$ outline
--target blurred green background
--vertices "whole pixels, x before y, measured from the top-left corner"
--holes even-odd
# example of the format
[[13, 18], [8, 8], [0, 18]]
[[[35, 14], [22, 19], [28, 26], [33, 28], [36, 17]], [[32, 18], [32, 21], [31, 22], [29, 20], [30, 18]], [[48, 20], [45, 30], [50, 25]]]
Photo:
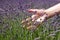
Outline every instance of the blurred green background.
[[60, 16], [58, 15], [59, 16], [54, 16], [54, 17], [41, 24], [35, 31], [30, 31], [26, 29], [22, 28], [22, 24], [21, 23], [22, 19], [26, 18], [27, 16], [31, 16], [31, 14], [28, 14], [28, 12], [23, 11], [29, 8], [37, 8], [38, 9], [45, 8], [45, 9], [50, 7], [58, 3], [60, 3], [60, 0], [0, 0], [0, 40], [60, 40]]

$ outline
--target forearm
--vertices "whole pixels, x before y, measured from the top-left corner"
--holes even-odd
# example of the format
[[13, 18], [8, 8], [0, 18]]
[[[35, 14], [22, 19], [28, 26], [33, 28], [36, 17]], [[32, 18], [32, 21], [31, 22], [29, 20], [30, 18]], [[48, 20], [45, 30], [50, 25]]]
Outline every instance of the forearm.
[[58, 4], [45, 10], [46, 14], [48, 15], [47, 18], [49, 18], [55, 15], [56, 14], [60, 14], [60, 3], [58, 3]]

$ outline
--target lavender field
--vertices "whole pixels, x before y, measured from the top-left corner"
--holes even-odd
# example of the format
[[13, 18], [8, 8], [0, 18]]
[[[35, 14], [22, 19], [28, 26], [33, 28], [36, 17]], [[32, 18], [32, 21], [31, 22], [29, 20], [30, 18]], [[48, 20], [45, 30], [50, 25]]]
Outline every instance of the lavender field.
[[39, 28], [34, 31], [33, 32], [26, 29], [22, 28], [22, 24], [21, 23], [22, 19], [27, 18], [25, 17], [30, 16], [32, 15], [25, 11], [27, 9], [34, 8], [39, 9], [43, 8], [46, 9], [58, 3], [60, 3], [60, 0], [0, 0], [0, 40], [60, 40], [60, 15], [56, 15], [53, 17], [47, 20], [42, 24], [38, 27]]

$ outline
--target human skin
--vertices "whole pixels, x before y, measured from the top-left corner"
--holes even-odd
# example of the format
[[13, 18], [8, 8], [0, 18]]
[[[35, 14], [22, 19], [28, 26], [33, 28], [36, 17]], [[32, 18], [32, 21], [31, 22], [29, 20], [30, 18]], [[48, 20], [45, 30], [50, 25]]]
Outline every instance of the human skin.
[[57, 14], [60, 14], [60, 3], [59, 3], [55, 5], [45, 10], [45, 11], [48, 16], [48, 18], [52, 17]]
[[[28, 25], [30, 23], [30, 21], [31, 19], [34, 25], [33, 26], [29, 25], [27, 28], [27, 29], [32, 30], [36, 29], [38, 25], [41, 25], [39, 24], [46, 20], [54, 16], [55, 15], [60, 14], [60, 3], [57, 4], [47, 9], [42, 9], [44, 10], [40, 9], [28, 9], [28, 13], [29, 12], [33, 14], [30, 18], [28, 18], [23, 22], [21, 23], [25, 23], [24, 22]], [[27, 23], [28, 20], [28, 24]]]

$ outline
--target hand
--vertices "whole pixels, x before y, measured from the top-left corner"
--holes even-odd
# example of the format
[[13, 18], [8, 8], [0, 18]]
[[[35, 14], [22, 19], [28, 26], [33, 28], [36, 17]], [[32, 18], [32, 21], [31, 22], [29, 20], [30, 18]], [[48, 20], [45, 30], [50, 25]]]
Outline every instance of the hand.
[[25, 27], [29, 30], [35, 30], [38, 26], [40, 24], [46, 19], [46, 16], [44, 11], [46, 10], [43, 9], [28, 9], [28, 12], [32, 13], [33, 15], [25, 20], [22, 21], [23, 27]]

